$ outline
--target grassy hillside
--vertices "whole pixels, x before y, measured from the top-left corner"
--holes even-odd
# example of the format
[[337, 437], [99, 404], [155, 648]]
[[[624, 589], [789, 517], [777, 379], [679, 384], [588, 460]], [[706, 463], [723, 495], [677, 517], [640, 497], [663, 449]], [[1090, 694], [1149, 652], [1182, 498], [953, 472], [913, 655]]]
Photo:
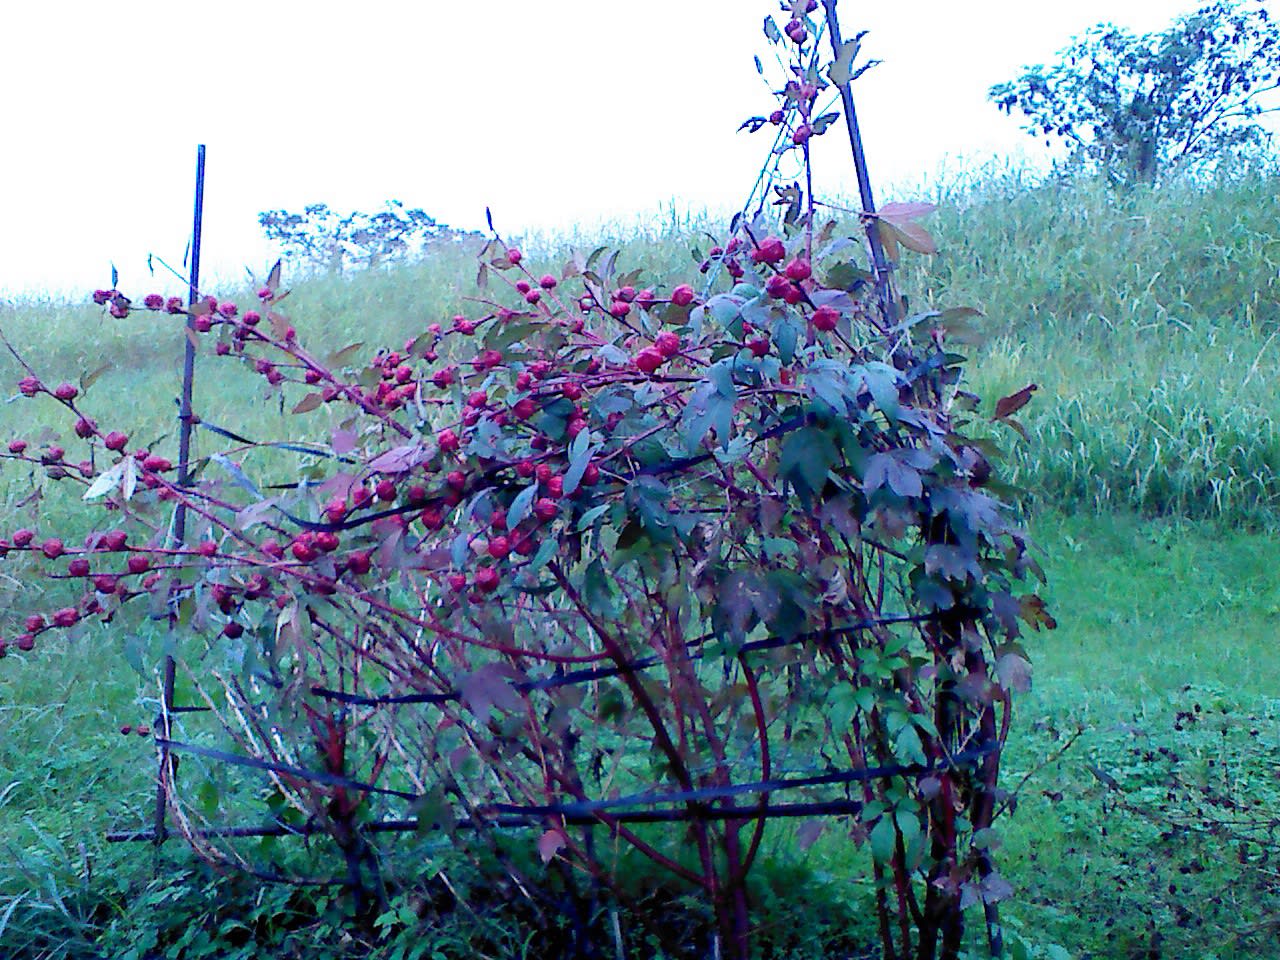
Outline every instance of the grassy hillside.
[[[1002, 857], [1019, 897], [1005, 912], [1013, 929], [1042, 957], [1256, 957], [1280, 955], [1273, 860], [1280, 852], [1267, 830], [1280, 805], [1272, 770], [1280, 739], [1280, 671], [1272, 652], [1280, 603], [1280, 551], [1268, 534], [1280, 526], [1280, 404], [1275, 387], [1280, 348], [1280, 177], [1112, 194], [1093, 183], [1030, 185], [1010, 176], [948, 194], [931, 223], [943, 253], [903, 265], [901, 280], [915, 307], [979, 306], [988, 342], [972, 349], [971, 387], [986, 403], [1031, 381], [1042, 387], [1021, 418], [1032, 439], [999, 433], [1029, 494], [1060, 630], [1030, 638], [1038, 679], [1016, 718], [1004, 783], [1021, 787]], [[75, 645], [52, 642], [33, 659], [10, 657], [0, 672], [0, 957], [143, 956], [152, 941], [173, 956], [230, 956], [238, 934], [215, 904], [230, 897], [259, 934], [307, 944], [311, 956], [337, 956], [331, 904], [320, 895], [254, 891], [200, 872], [178, 844], [169, 846], [170, 880], [147, 886], [152, 860], [142, 848], [106, 846], [104, 831], [148, 816], [151, 751], [146, 741], [116, 732], [154, 714], [155, 684], [125, 667], [125, 637], [97, 627]], [[124, 416], [144, 443], [172, 432], [182, 337], [173, 319], [143, 314], [115, 323], [91, 305], [0, 304], [0, 327], [50, 382], [111, 364], [89, 394], [102, 420]], [[307, 339], [322, 347], [395, 343], [458, 311], [475, 275], [471, 259], [452, 256], [395, 271], [297, 284], [288, 304]], [[804, 877], [773, 867], [760, 894], [775, 898], [777, 930], [810, 929], [787, 942], [787, 956], [844, 955], [822, 942], [867, 892], [843, 882], [851, 873], [846, 846], [828, 839], [814, 848]], [[201, 361], [196, 410], [259, 439], [326, 427], [322, 411], [299, 422], [231, 364]], [[627, 243], [625, 259], [658, 282], [689, 265], [693, 233], [682, 228]], [[0, 532], [51, 514], [65, 520], [75, 506], [56, 488], [44, 502], [26, 501], [27, 475], [0, 468]], [[51, 436], [47, 404], [0, 405], [0, 438]], [[405, 935], [443, 956], [465, 956], [479, 926]], [[502, 941], [502, 917], [481, 911], [467, 923], [484, 925], [488, 944]], [[782, 895], [802, 882], [809, 893], [805, 925]], [[0, 605], [33, 588], [0, 570]], [[569, 251], [545, 240], [547, 265], [561, 263]], [[0, 356], [0, 379], [16, 381], [17, 365]]]

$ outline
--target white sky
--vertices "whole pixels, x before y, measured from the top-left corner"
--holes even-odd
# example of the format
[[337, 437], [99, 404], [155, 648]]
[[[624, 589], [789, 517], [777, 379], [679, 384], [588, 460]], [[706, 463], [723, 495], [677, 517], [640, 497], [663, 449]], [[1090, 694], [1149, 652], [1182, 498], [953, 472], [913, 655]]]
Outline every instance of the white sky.
[[[650, 215], [674, 202], [678, 210], [733, 210], [746, 196], [767, 148], [766, 134], [734, 133], [742, 119], [773, 108], [750, 57], [768, 54], [760, 23], [778, 5], [770, 0], [377, 0], [341, 4], [319, 0], [116, 0], [9, 0], [0, 16], [3, 139], [0, 143], [0, 293], [51, 291], [75, 296], [109, 283], [109, 262], [119, 265], [122, 288], [132, 294], [174, 286], [146, 274], [148, 251], [180, 265], [189, 232], [195, 144], [208, 144], [204, 247], [205, 279], [240, 278], [246, 266], [261, 273], [273, 257], [256, 222], [258, 211], [324, 202], [338, 210], [374, 210], [392, 196], [456, 227], [481, 229], [486, 204], [506, 235]], [[940, 171], [1022, 152], [1035, 159], [1043, 149], [985, 100], [990, 84], [1013, 78], [1026, 63], [1050, 61], [1073, 35], [1104, 19], [1140, 31], [1157, 29], [1201, 5], [1193, 0], [843, 0], [839, 7], [845, 35], [870, 27], [863, 51], [885, 61], [854, 86], [878, 200], [888, 199], [887, 183], [919, 183]], [[816, 173], [827, 192], [854, 193], [842, 126], [824, 136]]]

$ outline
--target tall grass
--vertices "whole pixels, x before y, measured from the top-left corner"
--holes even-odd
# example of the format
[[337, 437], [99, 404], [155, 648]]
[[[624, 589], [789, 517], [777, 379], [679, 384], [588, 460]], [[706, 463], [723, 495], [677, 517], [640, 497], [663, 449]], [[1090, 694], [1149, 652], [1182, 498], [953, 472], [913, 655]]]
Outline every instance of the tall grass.
[[1277, 430], [1280, 405], [1274, 386], [1280, 351], [1280, 177], [1264, 173], [1206, 184], [1186, 181], [1117, 193], [1096, 182], [1027, 184], [1016, 172], [943, 196], [933, 225], [943, 251], [937, 257], [905, 264], [902, 286], [926, 305], [972, 304], [983, 310], [990, 342], [977, 352], [971, 372], [979, 392], [989, 399], [1035, 380], [1042, 389], [1023, 417], [1033, 442], [1015, 445], [1016, 479], [1044, 501], [1070, 509], [1134, 508], [1148, 514], [1216, 518], [1229, 523], [1273, 528], [1280, 517], [1280, 434]]
[[[914, 307], [978, 306], [989, 341], [973, 354], [972, 385], [988, 402], [1033, 380], [1042, 388], [1023, 416], [1032, 443], [1010, 441], [1014, 479], [1044, 501], [1072, 510], [1129, 507], [1151, 515], [1181, 515], [1269, 529], [1280, 523], [1280, 404], [1272, 387], [1280, 358], [1280, 176], [1262, 171], [1209, 183], [1185, 181], [1118, 192], [1094, 181], [1033, 182], [1017, 170], [938, 190], [939, 210], [930, 225], [942, 250], [935, 258], [908, 257], [899, 277]], [[105, 321], [92, 306], [33, 302], [0, 306], [0, 326], [50, 380], [113, 363], [96, 392], [124, 402], [155, 437], [171, 429], [181, 336], [172, 318], [141, 314], [122, 322]], [[287, 305], [309, 342], [326, 349], [357, 341], [390, 345], [421, 332], [425, 325], [466, 309], [474, 293], [475, 261], [466, 250], [445, 249], [429, 262], [347, 277], [313, 278], [297, 284]], [[556, 270], [577, 249], [612, 242], [625, 246], [624, 265], [646, 269], [645, 283], [688, 274], [691, 246], [705, 245], [706, 218], [671, 213], [643, 229], [628, 227], [522, 239], [548, 270]], [[244, 399], [261, 395], [256, 383], [219, 364], [203, 366], [198, 377], [200, 412], [215, 422], [236, 416], [244, 427]], [[279, 406], [264, 400], [250, 416], [251, 426], [273, 433], [323, 427], [321, 414], [302, 421], [279, 418]], [[47, 412], [22, 404], [0, 409], [0, 436], [41, 424]], [[12, 376], [18, 367], [0, 360], [0, 375]]]

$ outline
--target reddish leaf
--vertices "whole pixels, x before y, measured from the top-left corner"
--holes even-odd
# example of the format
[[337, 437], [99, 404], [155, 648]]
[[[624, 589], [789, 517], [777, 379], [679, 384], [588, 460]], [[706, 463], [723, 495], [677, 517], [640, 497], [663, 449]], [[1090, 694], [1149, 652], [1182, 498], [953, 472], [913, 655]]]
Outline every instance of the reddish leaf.
[[936, 205], [925, 202], [891, 202], [882, 206], [878, 212], [878, 216], [898, 224], [915, 220], [936, 210]]
[[1018, 391], [998, 400], [992, 420], [1003, 420], [1019, 410], [1029, 402], [1033, 393], [1038, 389], [1038, 385], [1033, 383]]
[[299, 414], [309, 412], [318, 408], [323, 404], [323, 398], [321, 394], [317, 392], [307, 393], [305, 397], [295, 405], [291, 412], [295, 414]]
[[936, 243], [930, 234], [924, 228], [913, 222], [905, 221], [881, 221], [889, 224], [895, 235], [896, 240], [903, 246], [912, 251], [928, 255], [932, 255], [938, 253]]
[[381, 473], [398, 473], [407, 472], [426, 458], [424, 449], [419, 443], [414, 443], [396, 447], [383, 453], [368, 464], [370, 470]]
[[549, 863], [560, 850], [566, 845], [567, 839], [563, 831], [558, 828], [553, 828], [540, 836], [537, 842], [537, 849], [544, 864]]
[[332, 448], [335, 454], [344, 455], [354, 450], [357, 444], [357, 435], [354, 431], [341, 429], [333, 431], [332, 438]]
[[800, 851], [806, 851], [811, 847], [825, 830], [825, 824], [819, 820], [809, 820], [802, 824], [797, 832], [797, 841]]

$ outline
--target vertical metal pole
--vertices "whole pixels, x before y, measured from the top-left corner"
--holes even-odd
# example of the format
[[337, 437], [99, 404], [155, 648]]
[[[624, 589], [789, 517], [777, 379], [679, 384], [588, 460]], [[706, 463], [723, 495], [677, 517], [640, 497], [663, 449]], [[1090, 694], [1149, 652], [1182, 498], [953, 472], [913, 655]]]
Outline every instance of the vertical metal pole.
[[[190, 451], [193, 422], [192, 402], [195, 361], [195, 334], [194, 317], [188, 314], [184, 336], [183, 375], [179, 417], [180, 421], [177, 484], [185, 489], [190, 483]], [[200, 263], [206, 146], [200, 143], [197, 148], [194, 212], [189, 280], [188, 305], [193, 306], [199, 296]], [[154, 828], [155, 843], [159, 846], [167, 836], [166, 817], [168, 798], [168, 782], [172, 775], [171, 756], [167, 746], [162, 743], [160, 750]], [[166, 655], [163, 676], [162, 709], [157, 731], [163, 742], [170, 739], [174, 704], [175, 662], [172, 656]], [[174, 527], [175, 547], [185, 543], [186, 510], [184, 501], [179, 499], [175, 510]]]
[[[861, 206], [864, 213], [874, 215], [876, 211], [850, 82], [838, 84], [846, 121], [859, 189]], [[867, 222], [866, 227], [878, 297], [884, 316], [889, 324], [896, 322], [896, 307], [891, 284], [891, 269], [878, 234], [878, 221], [872, 219]], [[836, 11], [837, 0], [823, 0], [827, 21], [828, 33], [834, 56], [839, 59], [843, 42]]]

